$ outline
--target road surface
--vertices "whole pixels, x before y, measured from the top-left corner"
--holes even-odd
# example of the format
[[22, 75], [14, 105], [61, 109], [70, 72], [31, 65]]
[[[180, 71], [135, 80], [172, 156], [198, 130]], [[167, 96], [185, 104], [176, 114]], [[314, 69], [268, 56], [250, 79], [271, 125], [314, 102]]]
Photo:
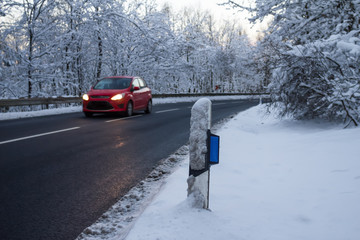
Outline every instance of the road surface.
[[[16, 120], [0, 121], [0, 239], [8, 240], [17, 239], [27, 240], [74, 239], [88, 226], [94, 222], [111, 206], [147, 175], [160, 160], [167, 157], [188, 141], [189, 135], [191, 107], [194, 103], [176, 103], [168, 104], [154, 105], [152, 114], [145, 114], [139, 113], [129, 118], [99, 115], [92, 118], [85, 118], [82, 113], [76, 113]], [[257, 104], [258, 100], [231, 100], [227, 101], [213, 101], [213, 124]]]

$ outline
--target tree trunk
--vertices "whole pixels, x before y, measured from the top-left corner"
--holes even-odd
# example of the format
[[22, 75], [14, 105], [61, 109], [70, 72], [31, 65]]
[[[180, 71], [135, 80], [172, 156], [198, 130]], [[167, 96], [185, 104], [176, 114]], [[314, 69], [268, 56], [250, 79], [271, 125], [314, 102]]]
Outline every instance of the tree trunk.
[[[98, 80], [101, 76], [102, 68], [102, 59], [103, 55], [102, 40], [100, 36], [99, 35], [98, 37], [98, 59], [97, 74], [97, 78]], [[100, 35], [100, 33], [98, 34]]]
[[29, 29], [29, 48], [28, 65], [28, 70], [27, 74], [28, 82], [28, 98], [31, 98], [32, 94], [32, 67], [33, 49], [33, 33], [32, 29]]

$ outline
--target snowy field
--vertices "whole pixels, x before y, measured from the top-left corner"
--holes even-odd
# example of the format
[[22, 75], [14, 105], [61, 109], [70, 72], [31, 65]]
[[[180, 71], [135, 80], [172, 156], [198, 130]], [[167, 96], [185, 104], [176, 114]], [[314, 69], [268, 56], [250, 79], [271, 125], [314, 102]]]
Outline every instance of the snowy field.
[[[360, 240], [360, 129], [346, 129], [328, 124], [301, 122], [289, 119], [278, 120], [272, 114], [265, 115], [266, 109], [262, 106], [258, 106], [238, 115], [216, 133], [221, 136], [221, 147], [220, 164], [212, 167], [211, 172], [210, 199], [210, 211], [190, 208], [186, 195], [188, 167], [188, 161], [186, 157], [177, 170], [166, 180], [166, 184], [140, 217], [125, 240], [171, 240], [199, 239], [216, 240], [220, 239], [249, 240]], [[114, 237], [115, 240], [123, 237]]]

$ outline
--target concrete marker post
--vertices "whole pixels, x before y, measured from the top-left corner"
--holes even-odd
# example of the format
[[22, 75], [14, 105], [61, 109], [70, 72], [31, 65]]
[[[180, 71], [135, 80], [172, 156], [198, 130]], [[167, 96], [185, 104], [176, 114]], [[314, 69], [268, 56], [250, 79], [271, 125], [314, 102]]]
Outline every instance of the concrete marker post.
[[209, 188], [210, 168], [207, 157], [208, 153], [208, 131], [211, 127], [211, 106], [212, 104], [210, 100], [206, 98], [200, 98], [193, 106], [191, 111], [189, 149], [190, 160], [188, 184], [188, 198], [191, 198], [193, 207], [209, 209]]

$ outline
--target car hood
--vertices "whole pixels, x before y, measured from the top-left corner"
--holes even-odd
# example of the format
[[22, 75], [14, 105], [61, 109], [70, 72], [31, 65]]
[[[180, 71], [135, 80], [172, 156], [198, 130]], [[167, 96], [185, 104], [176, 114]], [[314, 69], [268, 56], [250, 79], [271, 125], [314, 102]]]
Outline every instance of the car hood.
[[127, 92], [127, 89], [105, 89], [101, 90], [91, 89], [88, 93], [88, 95], [93, 96], [112, 96], [118, 94]]

